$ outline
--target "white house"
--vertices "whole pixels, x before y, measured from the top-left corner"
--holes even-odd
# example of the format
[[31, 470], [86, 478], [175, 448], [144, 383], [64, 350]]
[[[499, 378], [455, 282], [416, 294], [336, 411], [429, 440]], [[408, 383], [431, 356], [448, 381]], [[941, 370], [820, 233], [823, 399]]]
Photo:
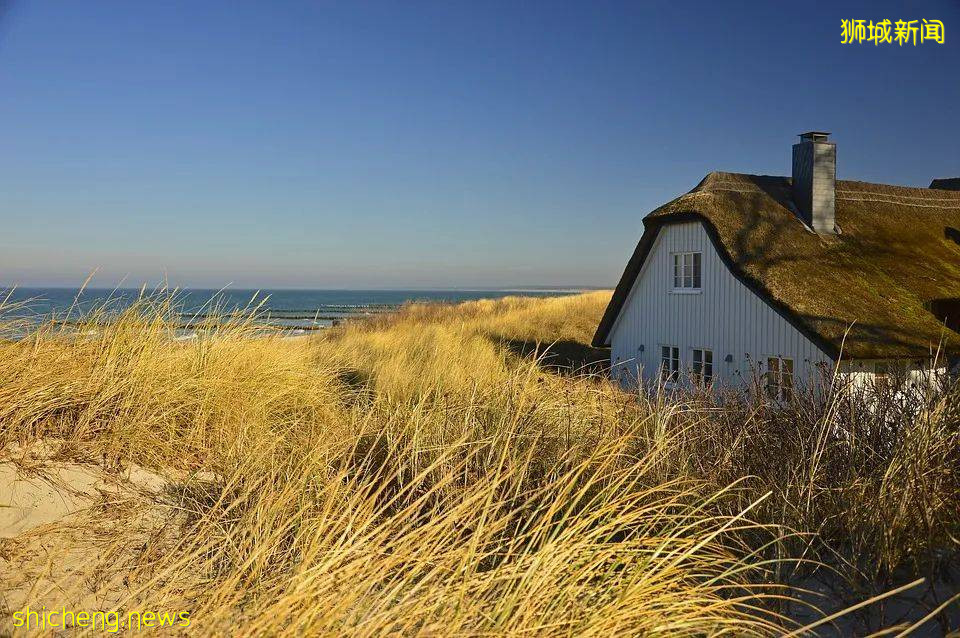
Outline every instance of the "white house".
[[914, 376], [945, 367], [960, 350], [960, 191], [955, 180], [935, 180], [928, 189], [835, 180], [836, 147], [825, 132], [809, 132], [793, 147], [793, 178], [711, 172], [696, 188], [644, 217], [644, 230], [594, 337], [594, 347], [611, 347], [611, 373], [624, 383], [662, 382], [668, 385], [706, 383], [746, 387], [758, 382], [772, 397], [789, 398], [800, 384], [809, 384], [836, 370], [862, 381], [901, 372]]

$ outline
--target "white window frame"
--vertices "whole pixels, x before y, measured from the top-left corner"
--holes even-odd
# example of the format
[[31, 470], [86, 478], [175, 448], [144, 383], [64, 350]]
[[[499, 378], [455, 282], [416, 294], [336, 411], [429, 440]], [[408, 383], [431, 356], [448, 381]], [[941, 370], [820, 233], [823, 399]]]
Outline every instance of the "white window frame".
[[[696, 385], [710, 386], [714, 380], [715, 376], [715, 362], [712, 349], [701, 347], [693, 347], [691, 355], [691, 367], [690, 372], [691, 378]], [[700, 361], [698, 363], [698, 353]], [[707, 373], [703, 372], [707, 369]]]
[[672, 292], [683, 294], [696, 294], [702, 291], [703, 260], [701, 251], [672, 252]]
[[[781, 402], [788, 402], [793, 399], [795, 392], [796, 367], [794, 358], [784, 357], [780, 355], [769, 355], [764, 359], [767, 367], [764, 382], [765, 392], [768, 398]], [[790, 371], [784, 374], [785, 362], [789, 362]], [[771, 363], [776, 361], [776, 370]]]
[[674, 388], [679, 381], [681, 367], [680, 350], [678, 346], [667, 344], [660, 344], [660, 353], [659, 378], [665, 388]]

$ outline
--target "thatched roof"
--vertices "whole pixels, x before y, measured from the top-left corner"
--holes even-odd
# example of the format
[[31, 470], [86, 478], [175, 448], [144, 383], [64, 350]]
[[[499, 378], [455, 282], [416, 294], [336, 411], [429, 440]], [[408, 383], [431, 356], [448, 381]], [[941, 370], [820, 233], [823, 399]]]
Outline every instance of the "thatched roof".
[[[593, 341], [595, 345], [609, 345], [609, 332], [662, 225], [694, 220], [701, 220], [731, 271], [834, 359], [839, 353], [852, 358], [903, 358], [927, 355], [943, 341], [948, 352], [960, 352], [960, 336], [928, 309], [933, 300], [960, 298], [960, 192], [843, 181], [836, 182], [836, 219], [839, 235], [818, 235], [809, 230], [792, 211], [790, 178], [712, 172], [692, 191], [653, 211], [644, 219], [645, 231], [618, 285]], [[947, 307], [957, 308], [957, 302], [946, 302]]]

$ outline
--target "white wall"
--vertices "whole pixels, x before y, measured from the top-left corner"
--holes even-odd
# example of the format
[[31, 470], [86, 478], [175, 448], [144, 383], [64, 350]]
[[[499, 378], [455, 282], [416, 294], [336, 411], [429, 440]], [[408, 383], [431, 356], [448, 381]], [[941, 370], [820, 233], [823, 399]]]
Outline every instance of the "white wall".
[[889, 382], [893, 383], [899, 387], [925, 389], [945, 377], [948, 371], [944, 362], [921, 358], [909, 360], [862, 360], [842, 361], [838, 372], [845, 377], [845, 381], [852, 387], [866, 387], [876, 382], [878, 370], [883, 370]]
[[[721, 260], [701, 222], [665, 225], [658, 236], [611, 332], [611, 359], [614, 375], [627, 383], [640, 372], [646, 382], [654, 380], [660, 365], [660, 345], [679, 345], [682, 368], [686, 370], [692, 365], [692, 348], [705, 348], [714, 351], [714, 378], [720, 383], [737, 387], [750, 383], [758, 362], [763, 362], [759, 372], [764, 372], [768, 355], [794, 359], [797, 386], [819, 375], [817, 363], [833, 371], [833, 364], [821, 350], [736, 278]], [[678, 294], [673, 292], [673, 271], [672, 252], [702, 251], [702, 291], [698, 294]], [[725, 362], [727, 355], [732, 355], [732, 362]]]

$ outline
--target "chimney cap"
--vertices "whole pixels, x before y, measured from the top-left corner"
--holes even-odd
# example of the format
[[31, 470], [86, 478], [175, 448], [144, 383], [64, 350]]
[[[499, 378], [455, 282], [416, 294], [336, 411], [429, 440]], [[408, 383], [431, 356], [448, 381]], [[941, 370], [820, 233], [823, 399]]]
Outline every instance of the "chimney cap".
[[809, 131], [804, 133], [799, 134], [800, 139], [804, 141], [827, 141], [828, 137], [830, 134], [829, 132], [819, 131]]

